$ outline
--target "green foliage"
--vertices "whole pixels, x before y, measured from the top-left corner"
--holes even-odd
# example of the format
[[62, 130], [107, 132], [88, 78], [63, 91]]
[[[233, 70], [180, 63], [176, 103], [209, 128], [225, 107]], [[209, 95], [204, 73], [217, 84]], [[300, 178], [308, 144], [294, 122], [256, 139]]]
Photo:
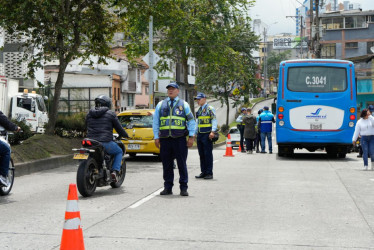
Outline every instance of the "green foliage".
[[229, 132], [230, 127], [228, 126], [230, 125], [222, 124], [220, 130], [222, 133], [222, 134], [226, 134], [225, 135]]
[[55, 91], [53, 105], [49, 111], [49, 123], [46, 131], [52, 135], [57, 117], [58, 102], [61, 94], [65, 70], [69, 62], [78, 58], [84, 60], [93, 55], [98, 55], [98, 61], [92, 63], [105, 63], [105, 59], [110, 53], [110, 43], [115, 32], [123, 30], [124, 24], [123, 20], [118, 18], [119, 9], [116, 5], [120, 2], [116, 0], [95, 0], [91, 1], [83, 0], [26, 0], [18, 1], [0, 0], [0, 27], [3, 27], [9, 37], [18, 39], [22, 38], [23, 42], [20, 49], [24, 52], [24, 60], [28, 66], [28, 76], [33, 78], [37, 69], [43, 67], [43, 62], [49, 62], [53, 60], [59, 60], [59, 73], [55, 85]]
[[[279, 64], [283, 61], [289, 59], [291, 54], [291, 50], [286, 50], [288, 51], [280, 52], [281, 53], [273, 52], [275, 51], [269, 53], [267, 60], [267, 65], [268, 71], [267, 71], [269, 79], [271, 76], [274, 77], [277, 81], [279, 74]], [[264, 65], [262, 65], [262, 69], [264, 69]]]
[[56, 123], [55, 133], [60, 136], [72, 138], [73, 137], [84, 137], [86, 132], [85, 118], [86, 114], [86, 113], [82, 112], [80, 113], [76, 113], [69, 116], [65, 115], [59, 115], [57, 120]]
[[22, 132], [15, 132], [12, 134], [10, 134], [8, 138], [11, 145], [16, 145], [21, 143], [21, 141], [23, 141], [33, 136], [33, 133], [31, 131], [31, 126], [27, 125], [24, 121], [18, 121], [14, 119], [10, 120], [15, 124], [21, 128]]

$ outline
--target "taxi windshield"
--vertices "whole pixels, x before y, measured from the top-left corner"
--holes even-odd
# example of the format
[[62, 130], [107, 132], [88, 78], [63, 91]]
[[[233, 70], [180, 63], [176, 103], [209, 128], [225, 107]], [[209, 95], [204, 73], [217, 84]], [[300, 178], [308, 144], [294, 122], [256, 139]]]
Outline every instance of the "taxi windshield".
[[123, 115], [125, 116], [120, 116], [118, 117], [123, 127], [130, 129], [131, 128], [152, 128], [153, 120], [153, 116], [151, 115]]

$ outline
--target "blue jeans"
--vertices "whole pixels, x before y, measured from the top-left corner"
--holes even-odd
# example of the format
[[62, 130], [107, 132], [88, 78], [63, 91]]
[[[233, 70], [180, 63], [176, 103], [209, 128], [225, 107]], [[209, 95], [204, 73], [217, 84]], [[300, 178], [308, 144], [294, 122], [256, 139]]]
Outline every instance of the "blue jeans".
[[265, 152], [265, 138], [267, 138], [269, 150], [269, 152], [272, 152], [272, 132], [261, 132], [261, 151], [264, 152]]
[[0, 175], [7, 177], [8, 175], [11, 152], [11, 149], [9, 145], [5, 142], [1, 140], [0, 141]]
[[361, 136], [361, 145], [363, 152], [363, 154], [364, 166], [368, 166], [368, 154], [370, 154], [371, 160], [373, 163], [374, 159], [374, 136], [372, 135], [368, 135], [370, 136]]
[[102, 142], [102, 144], [104, 147], [107, 153], [111, 155], [114, 155], [114, 159], [112, 167], [112, 170], [120, 171], [121, 167], [121, 163], [123, 152], [121, 148], [113, 141], [109, 141], [111, 142]]

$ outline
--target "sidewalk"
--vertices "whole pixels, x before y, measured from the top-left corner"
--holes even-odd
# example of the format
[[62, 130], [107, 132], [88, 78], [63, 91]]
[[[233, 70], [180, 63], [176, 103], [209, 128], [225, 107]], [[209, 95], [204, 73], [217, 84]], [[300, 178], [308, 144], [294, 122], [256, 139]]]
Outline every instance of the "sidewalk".
[[16, 163], [15, 166], [15, 176], [17, 177], [41, 171], [60, 167], [62, 166], [73, 162], [73, 155], [62, 155], [60, 156], [53, 156], [49, 158], [38, 160], [28, 162], [20, 163]]

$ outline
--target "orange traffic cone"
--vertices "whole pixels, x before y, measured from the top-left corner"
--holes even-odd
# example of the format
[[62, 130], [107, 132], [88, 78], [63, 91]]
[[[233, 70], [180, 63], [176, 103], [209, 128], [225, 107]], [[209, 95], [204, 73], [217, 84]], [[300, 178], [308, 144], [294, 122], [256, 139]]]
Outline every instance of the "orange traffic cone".
[[69, 191], [67, 200], [67, 204], [65, 216], [65, 220], [60, 248], [60, 250], [66, 250], [70, 249], [79, 250], [85, 250], [84, 246], [83, 233], [81, 226], [81, 221], [80, 214], [78, 206], [78, 198], [76, 184], [69, 184]]
[[226, 140], [226, 152], [224, 156], [227, 157], [234, 157], [232, 150], [231, 139], [231, 137], [229, 133], [228, 136]]
[[239, 143], [239, 147], [237, 151], [237, 152], [241, 152], [242, 151], [241, 146]]

